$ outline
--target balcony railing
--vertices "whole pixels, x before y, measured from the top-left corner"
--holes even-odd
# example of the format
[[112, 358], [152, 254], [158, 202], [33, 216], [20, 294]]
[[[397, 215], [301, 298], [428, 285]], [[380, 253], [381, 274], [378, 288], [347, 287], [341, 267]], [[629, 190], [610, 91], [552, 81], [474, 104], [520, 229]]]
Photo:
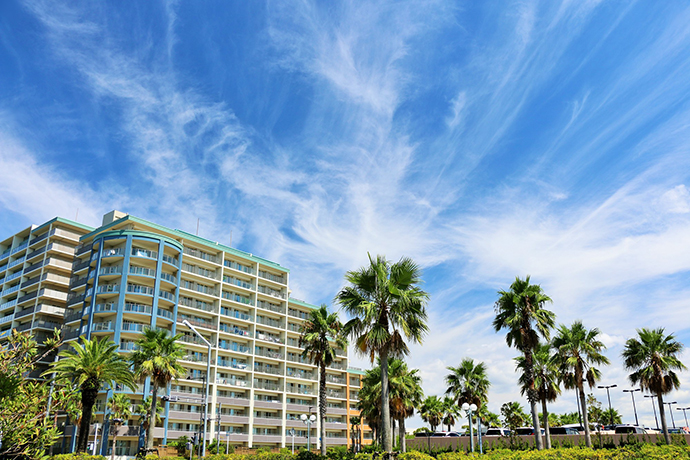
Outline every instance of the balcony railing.
[[282, 329], [284, 326], [284, 322], [279, 320], [277, 320], [259, 315], [257, 315], [256, 320], [256, 322], [265, 325], [273, 327]]
[[257, 300], [257, 307], [268, 310], [284, 314], [285, 312], [285, 307], [275, 304], [261, 300]]
[[284, 276], [283, 276], [272, 274], [266, 271], [260, 270], [258, 274], [260, 276], [259, 277], [282, 284], [286, 284], [286, 281]]
[[99, 322], [93, 323], [92, 331], [96, 332], [101, 331], [113, 331], [114, 329], [113, 325], [111, 321], [107, 321], [109, 322]]
[[219, 280], [220, 278], [218, 274], [215, 270], [211, 270], [207, 269], [183, 262], [182, 265], [182, 270], [184, 271], [215, 280]]
[[264, 389], [274, 391], [282, 391], [282, 384], [271, 382], [264, 382], [255, 379], [253, 383], [254, 388], [259, 389]]
[[154, 295], [155, 290], [151, 287], [142, 285], [132, 284], [127, 284], [127, 293], [139, 294], [148, 295]]
[[278, 367], [272, 366], [271, 367], [262, 365], [255, 363], [254, 366], [254, 371], [276, 375], [282, 375], [282, 371]]
[[291, 316], [299, 318], [306, 320], [309, 319], [309, 314], [305, 312], [290, 308], [288, 310], [288, 314]]
[[245, 273], [252, 274], [254, 273], [253, 269], [249, 266], [245, 265], [229, 260], [225, 260], [224, 263], [225, 266]]
[[156, 273], [156, 270], [154, 269], [143, 267], [134, 266], [130, 266], [128, 272], [129, 274], [134, 275], [151, 277], [155, 277]]
[[217, 264], [221, 263], [217, 256], [209, 254], [203, 251], [188, 247], [183, 247], [183, 253], [191, 256]]
[[221, 307], [220, 312], [224, 315], [228, 317], [240, 319], [246, 321], [252, 321], [252, 316], [246, 313], [234, 309], [230, 309], [225, 307]]
[[153, 251], [142, 248], [133, 247], [131, 251], [131, 255], [137, 257], [148, 258], [153, 259], [157, 259], [158, 255], [157, 251]]
[[241, 370], [247, 370], [247, 365], [246, 361], [239, 361], [235, 359], [226, 359], [219, 357], [217, 360], [217, 365], [221, 366], [233, 368]]
[[[124, 252], [125, 252], [124, 248], [120, 247], [121, 248], [114, 248], [104, 249], [101, 255], [101, 258], [111, 257], [124, 256]], [[96, 254], [93, 255], [96, 256]]]
[[271, 358], [276, 359], [283, 359], [284, 355], [281, 353], [277, 351], [262, 349], [258, 347], [255, 347], [255, 351], [254, 354], [258, 356], [262, 356]]
[[279, 290], [274, 289], [260, 285], [257, 286], [257, 291], [259, 292], [270, 296], [279, 298], [284, 299], [286, 298], [286, 294], [283, 292]]
[[251, 332], [245, 329], [240, 328], [240, 327], [228, 325], [221, 323], [219, 328], [221, 331], [242, 336], [246, 337], [250, 337], [252, 336]]
[[179, 296], [179, 304], [189, 307], [198, 309], [210, 312], [217, 312], [213, 304], [183, 296]]
[[251, 298], [234, 293], [225, 291], [222, 292], [222, 297], [229, 300], [249, 305], [253, 305], [253, 302]]
[[234, 342], [232, 343], [228, 343], [224, 341], [220, 341], [218, 347], [220, 349], [237, 352], [242, 353], [250, 353], [251, 351], [249, 347]]
[[229, 284], [251, 290], [253, 289], [253, 283], [249, 282], [236, 278], [224, 275], [223, 278], [223, 282]]

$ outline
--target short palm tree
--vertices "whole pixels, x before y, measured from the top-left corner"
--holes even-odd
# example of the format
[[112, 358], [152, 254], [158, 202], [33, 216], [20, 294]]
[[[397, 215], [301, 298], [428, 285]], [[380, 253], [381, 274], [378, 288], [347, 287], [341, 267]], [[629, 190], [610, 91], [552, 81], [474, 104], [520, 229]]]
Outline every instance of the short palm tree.
[[[137, 404], [134, 409], [134, 414], [139, 416], [139, 422], [145, 432], [148, 430], [151, 425], [150, 420], [150, 411], [152, 399], [151, 396], [147, 396], [147, 397], [143, 399], [141, 403]], [[156, 409], [156, 413], [155, 420], [152, 426], [155, 426], [162, 422], [163, 418], [164, 407], [157, 404]]]
[[349, 284], [338, 293], [336, 300], [352, 319], [345, 324], [346, 334], [353, 337], [358, 351], [370, 356], [371, 362], [378, 355], [382, 366], [381, 379], [381, 427], [383, 448], [387, 452], [392, 451], [392, 443], [389, 384], [387, 367], [389, 357], [402, 357], [409, 352], [405, 339], [419, 344], [428, 330], [427, 324], [426, 303], [429, 297], [419, 286], [421, 282], [421, 270], [411, 259], [403, 257], [396, 263], [391, 263], [382, 256], [373, 259], [369, 255], [369, 265], [347, 273], [345, 277]]
[[[166, 330], [145, 328], [142, 336], [136, 343], [138, 348], [129, 356], [137, 378], [142, 382], [150, 378], [152, 393], [149, 419], [152, 419], [156, 411], [159, 388], [165, 388], [172, 380], [176, 380], [185, 375], [185, 369], [178, 361], [184, 353], [178, 341], [181, 335], [171, 336]], [[150, 423], [147, 432], [146, 449], [153, 449], [155, 423]]]
[[349, 420], [351, 428], [351, 436], [353, 452], [358, 453], [361, 445], [361, 416], [350, 416]]
[[530, 284], [530, 277], [526, 276], [525, 281], [518, 278], [511, 284], [509, 291], [499, 291], [499, 299], [495, 305], [496, 316], [493, 322], [493, 327], [497, 332], [503, 329], [507, 329], [506, 340], [508, 346], [517, 348], [523, 355], [525, 360], [527, 384], [528, 388], [527, 395], [529, 402], [535, 436], [535, 445], [540, 451], [543, 447], [537, 408], [538, 396], [534, 382], [533, 363], [533, 352], [539, 344], [540, 336], [548, 340], [555, 321], [555, 314], [543, 307], [552, 300], [546, 296], [540, 286]]
[[566, 389], [576, 389], [579, 393], [585, 433], [585, 443], [587, 447], [592, 447], [591, 434], [588, 420], [586, 398], [584, 390], [584, 381], [592, 388], [602, 375], [594, 365], [609, 365], [609, 360], [601, 353], [607, 348], [598, 338], [600, 334], [599, 329], [595, 328], [588, 330], [584, 327], [581, 321], [575, 321], [571, 327], [561, 325], [553, 339], [552, 346], [556, 353], [554, 357], [561, 374], [561, 379]]
[[673, 334], [666, 335], [664, 328], [652, 329], [643, 328], [636, 331], [639, 337], [627, 339], [622, 355], [626, 369], [633, 372], [628, 377], [633, 386], [639, 385], [643, 390], [648, 390], [658, 398], [659, 413], [662, 423], [662, 428], [666, 443], [670, 443], [663, 402], [663, 395], [667, 394], [681, 385], [676, 371], [686, 370], [686, 366], [680, 361], [679, 357], [684, 347], [682, 343], [677, 341]]
[[[547, 450], [551, 448], [551, 439], [549, 429], [549, 415], [547, 406], [547, 402], [554, 402], [560, 394], [559, 379], [560, 375], [558, 367], [554, 358], [551, 353], [551, 348], [549, 344], [541, 344], [534, 353], [533, 372], [535, 387], [542, 405], [542, 410]], [[519, 382], [521, 386], [521, 394], [526, 394], [529, 383], [526, 376], [526, 368], [524, 356], [516, 357], [517, 368], [520, 372]]]
[[419, 369], [409, 369], [407, 365], [404, 361], [397, 359], [391, 359], [389, 363], [391, 406], [391, 412], [394, 418], [398, 421], [399, 427], [399, 443], [401, 452], [406, 452], [405, 426], [405, 420], [413, 415], [415, 407], [419, 406], [423, 397], [423, 391], [421, 385], [421, 377], [418, 375]]
[[310, 311], [309, 317], [302, 326], [299, 346], [303, 348], [302, 356], [310, 360], [312, 364], [319, 368], [319, 408], [321, 448], [321, 454], [325, 456], [327, 448], [325, 440], [327, 439], [325, 422], [327, 406], [326, 391], [326, 367], [331, 365], [335, 359], [337, 349], [343, 349], [347, 347], [347, 342], [342, 333], [343, 326], [339, 319], [337, 313], [329, 313], [327, 305], [321, 305], [321, 307]]
[[130, 399], [126, 394], [120, 393], [115, 393], [108, 402], [108, 408], [110, 411], [114, 429], [113, 432], [113, 445], [111, 457], [111, 460], [114, 460], [116, 447], [116, 440], [119, 426], [131, 416], [131, 406], [132, 404]]
[[133, 375], [128, 363], [118, 352], [118, 345], [114, 343], [108, 338], [90, 340], [82, 337], [80, 341], [69, 342], [73, 350], [64, 350], [58, 354], [62, 359], [52, 363], [51, 367], [42, 375], [46, 376], [53, 373], [56, 381], [71, 381], [81, 389], [81, 396], [82, 415], [80, 423], [77, 444], [77, 452], [86, 452], [88, 437], [93, 408], [99, 391], [106, 386], [113, 387], [117, 384], [122, 384], [134, 390], [136, 387]]
[[[372, 430], [375, 439], [379, 439], [380, 435], [381, 418], [380, 401], [380, 387], [378, 390], [373, 386], [367, 383], [366, 378], [371, 371], [370, 369], [362, 380], [362, 387], [359, 393], [359, 399], [356, 407], [360, 410], [360, 416], [365, 420], [367, 424]], [[380, 386], [380, 377], [379, 375], [378, 380]]]
[[437, 427], [443, 422], [443, 401], [437, 396], [427, 396], [422, 403], [419, 409], [419, 414], [423, 421], [427, 422], [430, 425], [432, 432], [435, 432]]
[[447, 396], [442, 399], [443, 407], [443, 417], [442, 424], [448, 427], [448, 431], [451, 431], [452, 426], [456, 424], [457, 419], [460, 414], [460, 410], [454, 398], [453, 398]]
[[446, 395], [450, 395], [454, 399], [458, 406], [462, 406], [463, 403], [472, 404], [476, 404], [478, 408], [487, 403], [488, 399], [488, 392], [491, 385], [487, 376], [487, 366], [482, 362], [475, 363], [473, 359], [468, 358], [464, 358], [458, 367], [448, 366], [447, 370], [451, 372], [444, 378], [447, 386]]

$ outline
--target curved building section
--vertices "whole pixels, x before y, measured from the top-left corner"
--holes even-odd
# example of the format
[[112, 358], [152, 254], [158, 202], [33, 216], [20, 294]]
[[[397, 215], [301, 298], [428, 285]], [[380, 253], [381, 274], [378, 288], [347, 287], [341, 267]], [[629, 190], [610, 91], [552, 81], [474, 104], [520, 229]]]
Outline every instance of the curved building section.
[[89, 338], [107, 336], [120, 345], [120, 351], [132, 351], [136, 341], [146, 327], [165, 329], [171, 333], [175, 333], [175, 320], [180, 281], [181, 244], [171, 239], [153, 233], [130, 230], [119, 230], [99, 234], [84, 247], [77, 249], [83, 256], [75, 263], [82, 266], [75, 275], [83, 279], [82, 290], [73, 289], [69, 302], [76, 300], [68, 326], [78, 326], [74, 331]]

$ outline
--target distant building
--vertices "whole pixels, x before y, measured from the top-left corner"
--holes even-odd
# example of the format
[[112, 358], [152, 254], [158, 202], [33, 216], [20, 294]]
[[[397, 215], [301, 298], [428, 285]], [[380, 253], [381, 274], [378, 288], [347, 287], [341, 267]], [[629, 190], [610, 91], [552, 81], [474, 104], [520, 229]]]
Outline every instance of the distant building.
[[[318, 411], [318, 371], [302, 357], [298, 344], [300, 327], [315, 306], [289, 297], [289, 270], [274, 262], [179, 230], [174, 230], [116, 211], [104, 216], [101, 227], [93, 228], [60, 218], [24, 230], [0, 242], [0, 342], [5, 340], [12, 328], [33, 333], [39, 341], [55, 327], [61, 328], [66, 341], [106, 336], [118, 344], [123, 355], [131, 352], [145, 327], [155, 327], [180, 335], [186, 354], [182, 362], [189, 373], [172, 385], [166, 399], [163, 426], [156, 428], [155, 445], [200, 432], [205, 380], [210, 381], [209, 438], [239, 446], [289, 447], [292, 441], [290, 429], [295, 429], [295, 445], [307, 444], [307, 427], [299, 418], [301, 414]], [[340, 350], [327, 375], [328, 412], [326, 425], [327, 446], [349, 444], [349, 418], [356, 400], [356, 372], [348, 373], [347, 350]], [[136, 416], [119, 430], [115, 455], [135, 455], [139, 430]], [[111, 389], [100, 393], [95, 408], [94, 423], [107, 419], [106, 396], [123, 389]], [[210, 377], [206, 373], [208, 348], [182, 321], [187, 320], [212, 344]], [[150, 392], [148, 381], [131, 396], [135, 406]], [[311, 429], [312, 446], [318, 445], [318, 420]], [[71, 439], [72, 425], [65, 426], [65, 436]], [[48, 362], [32, 376], [36, 377], [48, 366]], [[113, 445], [98, 450], [109, 454]]]

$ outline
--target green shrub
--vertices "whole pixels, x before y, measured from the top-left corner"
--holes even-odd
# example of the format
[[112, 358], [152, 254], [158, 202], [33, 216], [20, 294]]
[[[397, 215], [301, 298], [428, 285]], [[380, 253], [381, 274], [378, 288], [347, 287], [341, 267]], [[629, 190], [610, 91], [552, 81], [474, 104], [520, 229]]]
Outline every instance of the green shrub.
[[95, 456], [85, 453], [71, 453], [69, 454], [61, 454], [50, 457], [50, 460], [106, 460], [105, 457], [99, 455]]
[[[433, 457], [425, 453], [417, 451], [409, 451], [411, 452], [402, 453], [398, 456], [398, 460], [434, 460]], [[450, 453], [446, 454], [439, 454], [442, 455], [453, 455]], [[449, 457], [448, 460], [452, 460]]]

